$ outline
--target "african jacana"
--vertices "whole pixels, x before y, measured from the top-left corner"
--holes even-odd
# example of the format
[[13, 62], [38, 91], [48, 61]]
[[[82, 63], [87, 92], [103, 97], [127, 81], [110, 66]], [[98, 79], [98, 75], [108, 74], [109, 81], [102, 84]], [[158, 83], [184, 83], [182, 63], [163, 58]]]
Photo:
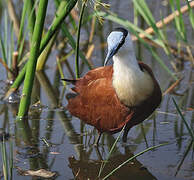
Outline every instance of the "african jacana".
[[67, 107], [71, 114], [81, 119], [86, 123], [96, 127], [100, 135], [104, 132], [115, 133], [120, 131], [125, 126], [123, 137], [123, 141], [126, 142], [129, 129], [143, 121], [157, 108], [161, 101], [161, 91], [150, 67], [142, 62], [137, 62], [130, 34], [123, 28], [118, 28], [111, 32], [107, 39], [108, 47], [108, 51], [104, 65], [113, 57], [113, 66], [107, 66], [101, 67], [91, 70], [82, 78], [75, 80], [62, 79], [72, 83], [76, 86], [72, 89], [75, 94], [68, 99], [68, 105]]

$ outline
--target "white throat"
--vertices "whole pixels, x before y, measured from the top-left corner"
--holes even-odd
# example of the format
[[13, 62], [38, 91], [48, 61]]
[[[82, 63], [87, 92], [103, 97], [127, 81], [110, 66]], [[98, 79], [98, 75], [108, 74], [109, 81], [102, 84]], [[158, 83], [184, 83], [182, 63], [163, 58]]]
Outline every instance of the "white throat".
[[117, 95], [121, 102], [130, 107], [133, 107], [139, 105], [139, 104], [150, 96], [153, 90], [154, 84], [153, 86], [153, 81], [150, 75], [145, 71], [143, 73], [140, 68], [136, 59], [134, 51], [132, 42], [130, 38], [130, 35], [128, 34], [123, 45], [119, 50], [116, 55], [113, 56], [113, 62], [114, 60], [113, 69], [113, 86], [115, 90]]

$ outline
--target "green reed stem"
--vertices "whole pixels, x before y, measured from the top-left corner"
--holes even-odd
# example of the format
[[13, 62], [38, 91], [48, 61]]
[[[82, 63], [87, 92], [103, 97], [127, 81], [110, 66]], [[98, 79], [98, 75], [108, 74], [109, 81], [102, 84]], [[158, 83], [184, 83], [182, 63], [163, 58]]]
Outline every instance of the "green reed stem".
[[110, 157], [113, 151], [116, 146], [117, 142], [119, 141], [120, 137], [124, 130], [125, 126], [124, 126], [120, 132], [117, 138], [112, 146], [110, 151], [109, 152], [108, 156], [105, 162], [102, 163], [99, 171], [98, 177], [100, 177], [102, 172]]
[[181, 117], [181, 118], [183, 121], [192, 139], [194, 142], [194, 133], [192, 129], [188, 124], [181, 111], [174, 98], [172, 97], [173, 102], [176, 108], [176, 109]]
[[28, 110], [30, 103], [31, 95], [33, 84], [35, 73], [37, 60], [39, 55], [39, 50], [42, 33], [45, 19], [48, 0], [40, 0], [39, 5], [36, 22], [35, 21], [35, 26], [33, 34], [32, 39], [30, 54], [29, 60], [27, 64], [26, 75], [25, 74], [24, 86], [21, 99], [19, 108], [18, 117], [24, 117], [26, 114]]
[[[70, 45], [74, 50], [75, 52], [76, 50], [76, 43], [73, 37], [70, 32], [68, 26], [67, 28], [67, 24], [63, 22], [61, 26], [62, 34], [63, 32], [64, 36], [66, 36], [68, 40], [68, 42]], [[90, 69], [92, 69], [92, 67], [87, 60], [84, 54], [79, 50], [79, 55], [80, 57], [83, 61], [88, 67]], [[71, 23], [74, 29], [77, 29], [76, 23], [74, 19], [70, 16], [72, 15], [70, 13], [69, 16], [68, 16]], [[59, 6], [59, 0], [55, 0], [56, 7], [58, 8]]]
[[[39, 55], [40, 55], [49, 42], [50, 40], [58, 29], [60, 28], [60, 26], [64, 20], [70, 12], [73, 7], [74, 7], [77, 2], [77, 0], [73, 0], [67, 1], [67, 0], [65, 1], [61, 1], [59, 8], [60, 12], [59, 10], [57, 14], [56, 13], [56, 17], [53, 22], [51, 27], [48, 31], [43, 38], [41, 42], [39, 53]], [[18, 89], [22, 82], [23, 82], [26, 71], [26, 69], [27, 63], [26, 63], [23, 68], [20, 72], [13, 84], [10, 88], [7, 94], [6, 95], [5, 99], [8, 98], [11, 93]]]
[[19, 36], [18, 41], [18, 45], [20, 45], [22, 41], [23, 37], [23, 33], [25, 21], [26, 16], [28, 13], [28, 27], [30, 31], [30, 40], [32, 37], [33, 32], [34, 28], [35, 22], [36, 17], [34, 9], [34, 1], [32, 0], [28, 1], [30, 0], [26, 0], [24, 1], [24, 5], [23, 7], [21, 19], [20, 26]]
[[22, 14], [20, 23], [20, 27], [18, 41], [17, 43], [18, 45], [19, 48], [22, 41], [23, 37], [23, 33], [25, 20], [27, 9], [27, 8], [29, 1], [27, 0], [25, 0], [24, 3], [22, 11]]
[[80, 15], [78, 28], [77, 35], [76, 51], [75, 62], [75, 68], [76, 74], [76, 78], [79, 78], [79, 48], [80, 34], [82, 22], [84, 11], [84, 10], [86, 6], [87, 0], [85, 0], [82, 5]]
[[3, 170], [4, 180], [8, 180], [8, 171], [9, 173], [8, 166], [8, 159], [7, 155], [6, 146], [4, 138], [3, 137], [3, 140], [0, 144], [1, 150], [1, 154], [3, 166]]
[[[31, 42], [33, 30], [34, 30], [35, 21], [36, 17], [35, 12], [35, 8], [37, 5], [39, 1], [37, 0], [35, 0], [35, 3], [33, 2], [24, 1], [24, 4], [22, 12], [22, 16], [20, 24], [19, 36], [18, 41], [18, 48], [17, 50], [19, 53], [17, 60], [19, 64], [20, 60], [21, 61], [24, 50], [25, 40], [27, 32], [29, 31], [29, 37], [30, 41], [28, 42]], [[26, 27], [24, 32], [24, 28], [26, 16], [28, 17], [28, 21]]]
[[[68, 28], [64, 22], [62, 25], [62, 31], [67, 38], [68, 40], [68, 42], [70, 45], [74, 50], [75, 52], [76, 47], [76, 43], [73, 37], [69, 31]], [[82, 52], [82, 51], [79, 50], [79, 55], [80, 57], [83, 61], [88, 67], [91, 71], [92, 67], [88, 61], [87, 60], [85, 56]]]
[[6, 11], [5, 10], [4, 19], [4, 33], [2, 38], [0, 34], [0, 45], [1, 53], [3, 57], [4, 62], [8, 65], [8, 48], [7, 50], [8, 46], [6, 45], [8, 45], [7, 41], [8, 33], [8, 29], [7, 31], [8, 27], [7, 29], [8, 23], [8, 19], [7, 15], [8, 16]]
[[45, 48], [39, 56], [38, 59], [37, 63], [36, 70], [39, 71], [44, 69], [44, 66], [50, 53], [54, 43], [58, 34], [58, 32], [56, 32], [52, 37], [51, 39]]
[[[57, 56], [57, 60], [56, 58], [58, 69], [62, 80], [63, 78], [64, 80], [64, 76], [62, 66], [60, 62], [60, 60]], [[66, 82], [64, 81], [62, 81], [64, 88], [66, 86]]]
[[32, 39], [32, 37], [34, 29], [36, 17], [35, 13], [34, 4], [34, 0], [29, 0], [31, 1], [27, 0], [25, 1], [28, 1], [27, 11], [28, 15], [28, 22], [29, 34], [29, 38]]
[[189, 10], [189, 17], [192, 28], [194, 29], [194, 14], [193, 9], [192, 9], [190, 4], [188, 0], [186, 0]]
[[12, 180], [13, 178], [13, 144], [12, 140], [10, 140], [9, 149], [10, 153], [9, 151], [9, 179]]
[[176, 28], [176, 32], [179, 38], [185, 41], [186, 41], [186, 39], [184, 25], [181, 12], [180, 11], [180, 0], [174, 0], [176, 1], [172, 0], [169, 0], [169, 3], [172, 11], [175, 12], [175, 3], [177, 7], [177, 9], [180, 15], [177, 17], [177, 15], [174, 19], [175, 24]]
[[50, 40], [57, 30], [59, 30], [62, 23], [70, 12], [77, 2], [77, 0], [68, 0], [64, 1], [61, 1], [59, 8], [59, 9], [53, 22], [51, 27], [45, 35], [41, 42], [40, 50], [40, 54], [42, 52]]
[[102, 179], [103, 180], [107, 179], [109, 177], [120, 168], [125, 165], [130, 161], [139, 156], [149, 151], [157, 148], [168, 144], [166, 143], [162, 144], [160, 144], [146, 149], [138, 153], [125, 161], [116, 168]]

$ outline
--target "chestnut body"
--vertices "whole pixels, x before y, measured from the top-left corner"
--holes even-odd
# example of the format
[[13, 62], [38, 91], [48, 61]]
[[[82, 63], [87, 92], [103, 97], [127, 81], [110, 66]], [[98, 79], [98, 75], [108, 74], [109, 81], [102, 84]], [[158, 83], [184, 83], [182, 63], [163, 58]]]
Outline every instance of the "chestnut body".
[[152, 94], [148, 98], [138, 105], [133, 107], [133, 106], [130, 107], [123, 104], [119, 99], [112, 84], [113, 71], [113, 67], [109, 66], [97, 68], [88, 72], [84, 77], [79, 79], [75, 81], [75, 86], [72, 90], [78, 95], [73, 98], [69, 99], [68, 105], [67, 107], [71, 114], [79, 118], [84, 121], [84, 122], [93, 126], [101, 133], [106, 132], [115, 133], [121, 130], [126, 123], [126, 125], [123, 137], [123, 141], [126, 141], [127, 135], [131, 127], [140, 123], [146, 119], [157, 107], [161, 101], [161, 91], [159, 86], [153, 75], [152, 70], [145, 64], [140, 62], [139, 65], [143, 71], [147, 71], [152, 79], [154, 84], [154, 88]]

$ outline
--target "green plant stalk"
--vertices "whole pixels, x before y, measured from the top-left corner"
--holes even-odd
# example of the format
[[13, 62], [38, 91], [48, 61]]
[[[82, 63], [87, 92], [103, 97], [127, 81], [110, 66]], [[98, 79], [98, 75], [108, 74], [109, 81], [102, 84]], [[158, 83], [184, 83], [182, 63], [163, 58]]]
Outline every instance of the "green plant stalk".
[[10, 153], [9, 154], [9, 179], [12, 180], [13, 178], [13, 144], [12, 140], [10, 140], [9, 149]]
[[22, 40], [24, 27], [25, 20], [27, 9], [27, 8], [29, 1], [27, 0], [25, 0], [24, 3], [22, 11], [22, 14], [20, 24], [20, 28], [19, 32], [18, 41], [17, 42], [19, 48]]
[[34, 27], [36, 16], [35, 17], [35, 12], [33, 7], [34, 5], [34, 1], [30, 0], [29, 2], [29, 0], [25, 0], [24, 3], [24, 7], [23, 5], [21, 20], [20, 24], [20, 28], [18, 42], [18, 47], [19, 47], [23, 38], [23, 34], [25, 19], [28, 12], [28, 27], [30, 31], [30, 39], [31, 39]]
[[120, 137], [124, 130], [125, 126], [124, 126], [120, 132], [117, 138], [112, 146], [110, 151], [109, 152], [108, 156], [105, 162], [102, 163], [99, 171], [98, 177], [100, 177], [103, 170], [111, 155], [117, 143], [120, 138]]
[[[74, 50], [74, 52], [76, 48], [76, 44], [75, 41], [73, 37], [69, 31], [66, 25], [65, 24], [64, 22], [62, 26], [62, 31], [64, 34], [68, 39], [68, 41], [71, 46]], [[88, 62], [85, 56], [82, 52], [82, 51], [79, 50], [79, 55], [80, 57], [83, 61], [88, 67], [91, 71], [92, 67]]]
[[5, 48], [1, 35], [0, 36], [0, 42], [1, 52], [3, 57], [3, 61], [7, 64], [7, 61]]
[[[22, 12], [22, 16], [20, 25], [18, 41], [17, 43], [18, 43], [17, 51], [19, 52], [18, 58], [17, 59], [18, 63], [21, 61], [24, 48], [24, 46], [26, 35], [28, 31], [28, 30], [32, 32], [33, 32], [34, 24], [35, 22], [31, 22], [31, 20], [32, 18], [32, 21], [34, 21], [33, 19], [36, 18], [35, 13], [35, 8], [38, 3], [38, 0], [36, 0], [34, 4], [33, 2], [33, 6], [31, 9], [30, 6], [32, 5], [28, 4], [31, 2], [25, 1], [24, 4]], [[29, 14], [28, 17], [28, 22], [25, 30], [24, 32], [25, 17], [27, 16], [27, 12]], [[31, 40], [32, 36], [30, 32], [29, 33], [29, 38], [31, 42]], [[30, 9], [32, 10], [30, 12], [29, 8]], [[35, 17], [32, 17], [33, 16]]]
[[182, 113], [176, 102], [174, 98], [172, 97], [173, 102], [176, 108], [176, 109], [181, 117], [190, 135], [193, 141], [194, 141], [194, 133], [191, 127], [190, 128]]
[[[62, 31], [64, 34], [64, 36], [66, 36], [68, 40], [68, 42], [74, 50], [74, 52], [76, 48], [76, 44], [75, 41], [73, 37], [69, 31], [69, 30], [66, 24], [63, 22], [61, 26]], [[90, 69], [92, 69], [91, 65], [90, 65], [85, 57], [85, 56], [79, 49], [79, 55], [80, 57], [83, 61], [88, 67]], [[73, 29], [77, 29], [75, 21], [72, 19], [71, 14], [69, 14], [69, 17], [73, 27], [75, 28]], [[55, 0], [56, 7], [59, 7], [59, 1], [57, 0]]]
[[138, 12], [136, 7], [134, 5], [134, 16], [133, 21], [134, 25], [138, 26], [138, 20], [139, 12]]
[[[60, 26], [64, 19], [65, 19], [77, 2], [77, 0], [72, 0], [70, 1], [62, 1], [60, 4], [60, 11], [56, 16], [56, 17], [53, 22], [51, 27], [44, 37], [43, 38], [41, 42], [39, 54], [39, 56], [49, 42], [52, 37], [56, 31], [60, 28]], [[26, 63], [23, 68], [20, 72], [13, 84], [10, 88], [4, 99], [8, 98], [11, 93], [18, 89], [21, 84], [23, 81], [26, 71], [26, 69], [27, 63]]]
[[80, 14], [78, 29], [77, 34], [76, 50], [75, 63], [76, 78], [76, 79], [79, 78], [79, 49], [80, 35], [81, 28], [83, 16], [87, 1], [88, 0], [85, 0], [82, 5], [81, 11]]
[[[74, 50], [74, 52], [76, 48], [76, 44], [75, 41], [73, 37], [69, 31], [69, 28], [68, 30], [66, 23], [65, 25], [64, 21], [61, 27], [62, 31], [64, 34], [64, 36], [66, 36], [68, 40], [68, 42]], [[85, 57], [85, 56], [79, 49], [79, 55], [80, 57], [83, 61], [88, 67], [90, 69], [92, 69], [91, 65], [90, 65]], [[71, 23], [75, 30], [76, 28], [77, 30], [76, 24], [72, 17], [71, 18], [71, 14], [69, 14], [69, 16]], [[57, 0], [55, 0], [56, 7], [58, 8], [59, 6], [59, 1]]]
[[3, 57], [3, 61], [8, 65], [8, 60], [7, 57], [8, 59], [7, 54], [8, 51], [7, 46], [7, 32], [8, 34], [7, 27], [7, 23], [8, 25], [7, 21], [8, 21], [6, 10], [5, 12], [4, 19], [4, 37], [3, 39], [0, 34], [0, 41], [1, 52]]
[[5, 11], [4, 26], [4, 45], [5, 49], [6, 57], [7, 62], [6, 63], [8, 66], [9, 68], [8, 59], [8, 18], [7, 11]]
[[27, 11], [28, 15], [28, 22], [29, 34], [29, 38], [31, 41], [32, 37], [35, 24], [36, 17], [35, 13], [35, 9], [33, 8], [34, 6], [34, 0], [29, 0], [31, 1], [27, 0], [25, 1], [28, 1]]
[[19, 118], [23, 117], [27, 114], [29, 107], [30, 103], [31, 95], [35, 73], [37, 60], [39, 55], [39, 50], [41, 38], [43, 30], [44, 22], [46, 14], [47, 4], [48, 4], [48, 0], [40, 0], [38, 9], [37, 18], [35, 24], [35, 26], [32, 39], [30, 54], [29, 60], [27, 64], [26, 75], [25, 74], [24, 86], [20, 103], [18, 115]]
[[178, 163], [177, 169], [175, 175], [175, 177], [178, 173], [180, 169], [183, 164], [184, 161], [192, 147], [194, 143], [193, 144], [193, 140], [190, 140], [190, 142], [187, 146], [186, 151], [185, 150], [183, 154], [182, 152], [182, 160], [181, 158], [180, 163]]
[[6, 94], [4, 98], [5, 101], [10, 95], [12, 93], [17, 90], [19, 86], [23, 81], [25, 77], [26, 70], [27, 64], [26, 64], [20, 72], [19, 74], [15, 80], [13, 84]]
[[51, 50], [52, 48], [58, 33], [59, 32], [56, 32], [51, 39], [47, 45], [38, 58], [36, 69], [38, 71], [43, 70], [44, 68], [44, 66]]
[[138, 153], [125, 161], [116, 168], [102, 179], [103, 180], [107, 179], [109, 176], [110, 176], [120, 168], [126, 164], [130, 161], [139, 156], [149, 151], [157, 148], [168, 144], [169, 143], [163, 143], [165, 144], [161, 144], [154, 146], [151, 147], [146, 149], [145, 150]]
[[194, 30], [194, 16], [193, 9], [192, 9], [188, 0], [186, 0], [189, 10], [189, 16], [191, 25]]
[[142, 16], [144, 18], [148, 25], [152, 27], [155, 33], [158, 37], [158, 39], [160, 39], [163, 44], [163, 47], [167, 55], [168, 53], [169, 55], [169, 52], [164, 42], [166, 42], [166, 39], [162, 31], [162, 30], [159, 29], [156, 25], [155, 19], [154, 18], [152, 14], [145, 1], [143, 0], [133, 0], [133, 2], [138, 11]]
[[[56, 59], [58, 68], [61, 78], [62, 79], [64, 79], [64, 76], [62, 68], [60, 61], [60, 59], [58, 57], [57, 60]], [[66, 82], [64, 81], [62, 81], [64, 88], [66, 86]]]
[[40, 52], [42, 52], [45, 47], [48, 43], [54, 34], [60, 27], [62, 23], [67, 16], [70, 12], [77, 2], [77, 0], [64, 0], [66, 1], [61, 1], [58, 12], [57, 11], [56, 17], [53, 22], [51, 27], [45, 35], [42, 41], [41, 40]]
[[182, 27], [181, 23], [181, 19], [180, 6], [180, 0], [179, 2], [176, 0], [174, 1], [175, 0], [169, 0], [169, 3], [172, 11], [175, 12], [175, 3], [174, 5], [175, 2], [176, 1], [177, 8], [180, 14], [180, 15], [178, 18], [177, 15], [174, 19], [175, 24], [178, 36], [180, 38], [184, 40], [184, 36]]
[[180, 27], [180, 32], [182, 39], [186, 42], [187, 42], [186, 31], [185, 33], [185, 28], [182, 15], [181, 10], [180, 0], [176, 0], [176, 3], [177, 9], [180, 15], [179, 16], [178, 18], [177, 16], [177, 20]]
[[[3, 39], [0, 34], [0, 47], [3, 58], [3, 62], [7, 67], [10, 70], [6, 71], [8, 79], [13, 79], [13, 73], [11, 72], [12, 64], [12, 55], [14, 47], [13, 32], [13, 23], [10, 23], [10, 27], [8, 30], [8, 25], [9, 21], [8, 20], [7, 13], [5, 13], [4, 24], [4, 30]], [[8, 34], [10, 34], [10, 38], [8, 40]]]
[[74, 30], [78, 29], [77, 28], [77, 27], [76, 23], [71, 14], [69, 14], [69, 19], [71, 23]]
[[157, 35], [158, 33], [159, 38], [164, 40], [164, 38], [163, 34], [160, 29], [157, 28], [155, 20], [145, 1], [143, 0], [133, 0], [133, 2], [137, 9], [139, 13], [143, 16], [145, 20], [148, 24], [150, 27], [151, 25], [154, 30]]
[[8, 180], [8, 171], [9, 173], [8, 168], [8, 162], [7, 155], [6, 146], [4, 138], [3, 139], [3, 140], [0, 145], [1, 147], [1, 153], [3, 165], [3, 170], [4, 180]]
[[9, 51], [8, 66], [10, 68], [12, 68], [12, 58], [14, 50], [14, 32], [13, 23], [11, 23], [11, 37], [9, 47], [10, 45]]

